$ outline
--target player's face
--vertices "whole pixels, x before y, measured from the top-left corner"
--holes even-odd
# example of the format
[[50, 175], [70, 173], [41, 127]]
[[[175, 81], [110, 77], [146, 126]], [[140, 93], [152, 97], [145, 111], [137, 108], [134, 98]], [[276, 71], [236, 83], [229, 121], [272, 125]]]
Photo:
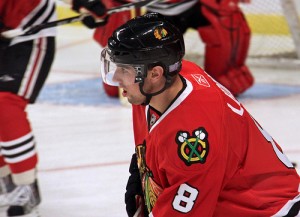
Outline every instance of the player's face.
[[136, 75], [136, 71], [132, 66], [128, 65], [117, 64], [117, 67], [113, 77], [114, 82], [119, 84], [119, 86], [122, 90], [122, 96], [127, 98], [128, 102], [132, 104], [142, 104], [145, 100], [145, 96], [141, 94], [139, 87], [139, 83], [135, 82]]

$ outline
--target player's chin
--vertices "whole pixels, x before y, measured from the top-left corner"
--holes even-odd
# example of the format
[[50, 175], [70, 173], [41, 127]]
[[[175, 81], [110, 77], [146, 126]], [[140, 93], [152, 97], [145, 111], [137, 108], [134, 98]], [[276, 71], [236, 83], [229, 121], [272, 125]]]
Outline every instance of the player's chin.
[[144, 102], [140, 100], [140, 99], [129, 94], [126, 95], [128, 103], [129, 103], [133, 105], [140, 105]]

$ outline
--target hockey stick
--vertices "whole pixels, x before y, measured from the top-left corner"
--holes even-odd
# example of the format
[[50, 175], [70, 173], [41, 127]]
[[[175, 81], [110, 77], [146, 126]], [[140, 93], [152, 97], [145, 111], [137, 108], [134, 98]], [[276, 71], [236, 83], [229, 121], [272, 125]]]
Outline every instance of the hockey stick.
[[[6, 31], [2, 32], [1, 35], [6, 38], [13, 38], [19, 36], [24, 36], [34, 34], [44, 29], [58, 26], [80, 21], [85, 17], [88, 16], [92, 16], [89, 14], [85, 13], [80, 15], [68, 18], [46, 23], [41, 24], [29, 27], [25, 29], [20, 28]], [[107, 10], [107, 14], [109, 15], [120, 12], [130, 10], [135, 8], [139, 8], [148, 6], [160, 1], [162, 0], [145, 0], [143, 1], [135, 2], [121, 5], [116, 7], [111, 8]], [[97, 20], [97, 22], [104, 22], [104, 20], [99, 19], [101, 20]]]

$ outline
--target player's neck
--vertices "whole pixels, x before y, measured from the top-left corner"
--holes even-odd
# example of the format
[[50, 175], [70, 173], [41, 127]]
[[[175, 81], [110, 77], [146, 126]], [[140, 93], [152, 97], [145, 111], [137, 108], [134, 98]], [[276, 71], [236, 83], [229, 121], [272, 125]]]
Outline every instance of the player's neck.
[[181, 80], [179, 76], [176, 76], [176, 78], [173, 84], [163, 92], [162, 93], [152, 97], [152, 98], [149, 104], [158, 111], [162, 113], [168, 108], [171, 103], [175, 98], [179, 92], [183, 87], [182, 81]]

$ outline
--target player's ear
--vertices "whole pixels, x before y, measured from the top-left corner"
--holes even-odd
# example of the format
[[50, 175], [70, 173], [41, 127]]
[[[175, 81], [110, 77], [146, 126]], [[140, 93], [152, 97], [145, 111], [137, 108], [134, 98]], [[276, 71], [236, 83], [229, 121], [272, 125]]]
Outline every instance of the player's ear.
[[164, 71], [163, 67], [159, 66], [154, 66], [150, 72], [149, 74], [149, 78], [155, 82], [156, 81], [162, 80], [161, 79], [163, 76], [164, 78]]

